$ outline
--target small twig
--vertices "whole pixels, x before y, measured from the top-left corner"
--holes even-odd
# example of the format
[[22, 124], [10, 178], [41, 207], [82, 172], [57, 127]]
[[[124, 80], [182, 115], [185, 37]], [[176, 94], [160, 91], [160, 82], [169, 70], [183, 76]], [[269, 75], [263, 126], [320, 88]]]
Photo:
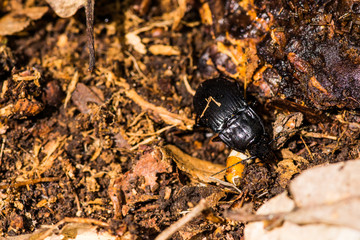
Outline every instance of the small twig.
[[334, 155], [334, 154], [336, 150], [336, 148], [337, 150], [340, 144], [340, 141], [343, 137], [348, 129], [348, 127], [345, 127], [344, 131], [342, 132], [337, 140], [336, 145], [333, 150], [331, 154]]
[[87, 3], [85, 7], [86, 17], [86, 27], [88, 38], [89, 58], [89, 66], [88, 71], [92, 72], [94, 68], [95, 64], [95, 57], [94, 38], [94, 28], [93, 24], [94, 20], [94, 0], [87, 0]]
[[141, 118], [146, 112], [144, 111], [142, 112], [135, 117], [135, 118], [129, 126], [130, 127], [134, 126], [138, 123]]
[[15, 188], [16, 188], [28, 185], [32, 185], [43, 182], [51, 182], [58, 181], [61, 179], [58, 177], [48, 177], [44, 178], [41, 178], [28, 180], [15, 183], [11, 184], [0, 184], [0, 189]]
[[130, 151], [133, 151], [137, 149], [140, 145], [144, 145], [150, 143], [156, 139], [156, 137], [154, 136], [150, 136], [152, 137], [147, 138], [134, 146], [130, 148]]
[[6, 138], [7, 137], [3, 137], [3, 139], [0, 152], [0, 165], [1, 165], [3, 154], [5, 146]]
[[114, 82], [115, 84], [123, 88], [117, 94], [125, 94], [125, 96], [141, 107], [142, 110], [148, 112], [152, 112], [157, 115], [166, 123], [170, 125], [175, 125], [181, 129], [186, 130], [192, 129], [193, 125], [196, 124], [194, 120], [188, 118], [182, 114], [177, 114], [170, 112], [165, 108], [160, 106], [157, 106], [151, 103], [146, 100], [135, 91], [135, 89], [132, 89], [125, 79], [120, 78]]
[[184, 84], [186, 88], [187, 91], [193, 96], [195, 95], [196, 91], [192, 89], [189, 83], [186, 75], [184, 75], [183, 78]]
[[141, 70], [138, 64], [136, 59], [135, 58], [130, 52], [126, 51], [125, 50], [126, 55], [127, 53], [131, 59], [133, 63], [135, 68], [142, 77], [148, 81], [149, 79]]
[[335, 140], [339, 139], [335, 136], [328, 135], [326, 134], [311, 132], [301, 131], [301, 134], [306, 137], [319, 138], [325, 138], [333, 140], [337, 141]]
[[197, 206], [194, 207], [191, 212], [183, 217], [166, 229], [155, 238], [155, 240], [164, 240], [168, 239], [176, 232], [180, 229], [187, 223], [189, 222], [194, 218], [201, 214], [201, 212], [207, 208], [208, 207], [205, 199], [202, 199]]
[[77, 211], [76, 216], [80, 216], [82, 213], [82, 211], [80, 201], [78, 196], [77, 193], [74, 192], [75, 200], [76, 205], [78, 210]]
[[205, 99], [207, 101], [207, 105], [205, 107], [200, 117], [201, 118], [203, 117], [206, 111], [209, 107], [211, 101], [213, 101], [219, 108], [221, 105], [221, 103], [217, 102], [211, 95], [210, 97]]
[[310, 150], [308, 146], [304, 140], [301, 134], [300, 137], [305, 146], [305, 147], [309, 154], [312, 160], [313, 162], [314, 160], [314, 158], [311, 151]]

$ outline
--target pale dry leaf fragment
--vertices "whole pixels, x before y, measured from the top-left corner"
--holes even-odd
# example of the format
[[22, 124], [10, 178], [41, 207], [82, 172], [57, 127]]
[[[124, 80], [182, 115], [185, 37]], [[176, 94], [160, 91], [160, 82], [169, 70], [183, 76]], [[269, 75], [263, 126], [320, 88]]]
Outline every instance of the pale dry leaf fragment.
[[[324, 166], [320, 166], [305, 171], [292, 181], [290, 185], [291, 196], [293, 196], [294, 200], [288, 198], [286, 193], [282, 193], [287, 198], [281, 197], [276, 197], [271, 199], [258, 209], [257, 214], [260, 214], [258, 220], [267, 219], [267, 222], [253, 222], [246, 225], [245, 230], [245, 239], [251, 240], [272, 239], [314, 239], [318, 240], [337, 239], [360, 239], [360, 231], [360, 195], [358, 189], [360, 189], [360, 178], [358, 175], [360, 168], [360, 159]], [[267, 226], [273, 226], [275, 219], [278, 223], [285, 222], [271, 229]], [[290, 202], [291, 208], [284, 209], [286, 202]]]
[[24, 14], [33, 20], [37, 20], [41, 18], [47, 12], [49, 8], [45, 6], [41, 6], [43, 7], [33, 7], [22, 9], [22, 13]]
[[323, 166], [315, 167], [305, 171], [300, 175], [294, 179], [290, 185], [290, 191], [293, 196], [296, 203], [299, 207], [303, 206], [316, 205], [335, 202], [350, 197], [360, 196], [360, 160], [354, 160]]
[[142, 54], [146, 54], [147, 52], [145, 45], [141, 42], [141, 38], [136, 34], [134, 32], [130, 32], [125, 35], [126, 43], [133, 46], [135, 51]]
[[300, 112], [296, 112], [291, 114], [286, 115], [281, 113], [277, 114], [276, 119], [276, 120], [273, 124], [273, 134], [275, 140], [276, 138], [275, 144], [276, 142], [276, 149], [280, 149], [286, 142], [288, 139], [296, 134], [296, 129], [299, 128], [303, 121], [303, 114]]
[[300, 225], [289, 222], [285, 222], [282, 227], [276, 228], [271, 231], [266, 231], [264, 228], [262, 223], [252, 223], [245, 227], [245, 240], [267, 240], [271, 239], [286, 240], [290, 239], [293, 240], [330, 240], [335, 239], [358, 240], [360, 237], [360, 232], [349, 228], [330, 226], [326, 224], [306, 225]]
[[256, 213], [257, 214], [270, 214], [276, 212], [289, 212], [295, 209], [295, 204], [293, 200], [289, 198], [287, 192], [283, 192], [267, 201], [265, 204], [260, 207]]
[[[360, 227], [358, 223], [360, 218], [359, 197], [347, 199], [331, 204], [327, 204], [312, 206], [307, 206], [296, 209], [293, 201], [287, 197], [287, 193], [283, 193], [282, 195], [286, 197], [276, 197], [270, 200], [261, 207], [256, 214], [268, 214], [268, 219], [280, 217], [284, 223], [276, 228], [266, 229], [269, 223], [261, 222], [255, 222], [248, 224], [245, 228], [245, 238], [250, 240], [267, 239], [314, 239], [318, 240], [337, 239], [359, 239], [360, 233]], [[284, 208], [285, 204], [290, 207]]]
[[[208, 183], [211, 182], [217, 182], [209, 178], [213, 174], [217, 173], [225, 168], [225, 166], [218, 164], [216, 164], [196, 158], [184, 153], [178, 148], [172, 145], [168, 145], [164, 147], [164, 154], [169, 158], [170, 158], [176, 162], [178, 168], [184, 172], [192, 179], [196, 181], [200, 181]], [[224, 179], [224, 172], [217, 174], [219, 179]]]
[[84, 7], [87, 1], [85, 0], [46, 0], [47, 2], [55, 12], [57, 15], [63, 18], [65, 18], [73, 16], [77, 11], [79, 9], [82, 7]]
[[168, 56], [175, 55], [180, 55], [180, 52], [178, 48], [176, 47], [165, 45], [153, 45], [149, 47], [149, 50], [152, 54], [157, 55], [164, 55]]
[[[7, 131], [9, 127], [8, 125], [0, 121], [0, 135], [5, 134]], [[3, 152], [4, 141], [5, 141], [3, 137], [3, 144], [1, 146], [2, 151], [1, 149], [0, 152], [0, 160]], [[1, 117], [1, 113], [0, 115]]]
[[350, 228], [360, 231], [360, 223], [359, 225], [360, 217], [360, 197], [352, 197], [354, 198], [349, 198], [336, 202], [332, 204], [324, 204], [320, 205], [308, 206], [304, 207], [292, 212], [285, 215], [284, 219], [293, 223], [302, 224], [314, 224], [323, 223]]
[[48, 7], [33, 7], [29, 8], [21, 9], [11, 12], [0, 19], [0, 35], [11, 35], [15, 33], [19, 32], [23, 30], [29, 25], [32, 20], [37, 20], [41, 18], [48, 10]]

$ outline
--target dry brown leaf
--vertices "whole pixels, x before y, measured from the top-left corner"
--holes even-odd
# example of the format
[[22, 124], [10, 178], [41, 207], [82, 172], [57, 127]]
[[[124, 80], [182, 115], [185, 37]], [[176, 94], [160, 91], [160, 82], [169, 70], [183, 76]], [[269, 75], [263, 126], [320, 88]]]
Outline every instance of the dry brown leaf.
[[41, 18], [48, 10], [48, 7], [30, 7], [32, 8], [27, 8], [18, 10], [11, 12], [0, 19], [0, 35], [11, 35], [15, 33], [19, 32], [23, 30], [29, 25], [32, 20], [37, 20]]
[[86, 0], [46, 0], [47, 2], [55, 12], [57, 15], [63, 18], [65, 18], [73, 16], [76, 12], [76, 11], [82, 7], [84, 7], [86, 3]]
[[86, 85], [82, 83], [78, 83], [75, 90], [72, 94], [72, 100], [79, 110], [80, 112], [85, 113], [89, 113], [91, 109], [88, 107], [88, 103], [95, 103], [99, 105], [103, 104], [103, 101], [101, 100], [102, 96], [102, 93], [98, 94], [94, 91], [86, 86]]
[[[208, 183], [210, 182], [214, 182], [214, 180], [209, 179], [210, 176], [224, 169], [225, 166], [213, 163], [196, 158], [186, 154], [176, 147], [172, 145], [168, 145], [164, 147], [166, 155], [170, 158], [175, 161], [179, 169], [183, 171], [192, 179], [196, 181], [200, 181]], [[219, 173], [218, 176], [220, 179], [224, 179], [224, 173]]]
[[[157, 179], [158, 179], [158, 173], [171, 172], [172, 168], [169, 159], [163, 156], [162, 152], [158, 149], [155, 149], [150, 152], [146, 153], [140, 157], [139, 161], [138, 161], [133, 165], [131, 170], [122, 175], [117, 179], [109, 186], [109, 193], [114, 193], [115, 189], [114, 188], [116, 185], [116, 189], [121, 189], [124, 194], [127, 205], [150, 200], [158, 197], [151, 194], [136, 194], [136, 188], [142, 189], [147, 192], [150, 190], [151, 192], [155, 191], [158, 187]], [[134, 179], [140, 179], [143, 181], [139, 181], [139, 185], [135, 187], [133, 183]], [[117, 201], [117, 198], [114, 199]]]

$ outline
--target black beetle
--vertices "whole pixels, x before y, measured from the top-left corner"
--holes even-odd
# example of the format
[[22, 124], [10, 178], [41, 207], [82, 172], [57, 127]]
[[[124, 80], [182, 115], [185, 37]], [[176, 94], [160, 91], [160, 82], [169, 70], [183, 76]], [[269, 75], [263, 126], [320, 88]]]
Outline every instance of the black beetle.
[[243, 92], [240, 86], [237, 82], [233, 82], [223, 77], [216, 78], [208, 80], [200, 84], [193, 99], [193, 103], [196, 114], [196, 121], [197, 125], [207, 127], [213, 130], [227, 146], [238, 151], [244, 151], [247, 149], [251, 155], [256, 156], [264, 160], [268, 160], [269, 156], [269, 138], [265, 130], [264, 125], [261, 119], [246, 102], [243, 96]]

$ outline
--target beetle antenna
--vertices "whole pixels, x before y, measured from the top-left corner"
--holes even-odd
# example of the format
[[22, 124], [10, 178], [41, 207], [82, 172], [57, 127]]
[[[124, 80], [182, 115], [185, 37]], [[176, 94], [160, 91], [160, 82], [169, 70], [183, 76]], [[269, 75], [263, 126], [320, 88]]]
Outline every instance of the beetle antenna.
[[252, 156], [252, 157], [247, 158], [237, 162], [236, 163], [229, 166], [214, 174], [209, 177], [212, 177], [229, 169], [230, 168], [231, 168], [239, 164], [247, 161], [250, 160], [257, 158], [256, 156]]

